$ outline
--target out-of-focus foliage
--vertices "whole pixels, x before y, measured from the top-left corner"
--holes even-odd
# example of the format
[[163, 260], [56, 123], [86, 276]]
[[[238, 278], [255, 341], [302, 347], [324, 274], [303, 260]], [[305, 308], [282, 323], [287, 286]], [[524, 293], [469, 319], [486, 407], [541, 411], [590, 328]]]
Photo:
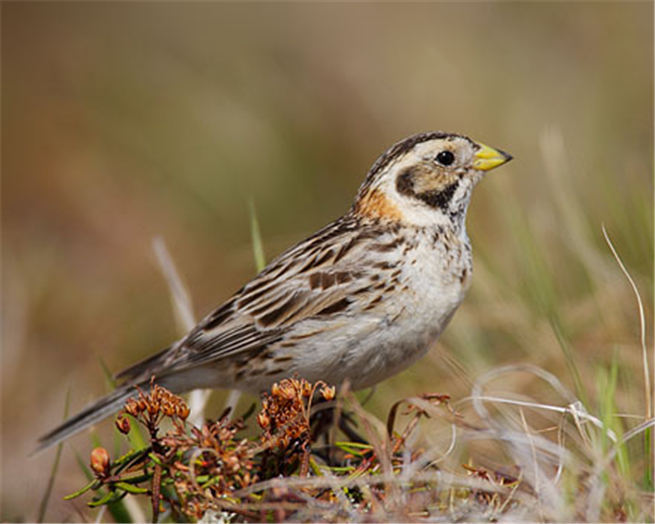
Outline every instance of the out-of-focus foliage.
[[[441, 129], [463, 133], [513, 153], [515, 161], [484, 179], [475, 192], [468, 220], [475, 265], [472, 290], [439, 343], [419, 365], [380, 385], [366, 408], [382, 418], [397, 399], [430, 389], [461, 398], [479, 374], [502, 363], [529, 362], [555, 373], [593, 408], [607, 402], [600, 377], [613, 366], [613, 413], [644, 413], [639, 326], [632, 293], [600, 234], [603, 222], [643, 295], [647, 319], [652, 317], [653, 232], [652, 177], [653, 6], [649, 3], [460, 3], [408, 4], [15, 3], [2, 5], [2, 173], [3, 305], [2, 414], [2, 520], [35, 519], [34, 493], [44, 491], [52, 458], [47, 454], [25, 461], [36, 437], [59, 421], [66, 389], [72, 387], [72, 411], [103, 392], [99, 358], [116, 371], [169, 344], [176, 337], [164, 282], [158, 273], [150, 247], [152, 236], [163, 235], [188, 285], [199, 315], [208, 312], [253, 275], [248, 199], [255, 204], [268, 259], [346, 210], [372, 161], [392, 142], [420, 130]], [[81, 485], [74, 454], [65, 449], [46, 519], [75, 519], [62, 497]], [[519, 373], [496, 388], [541, 398], [537, 381]], [[214, 395], [214, 412], [220, 412], [223, 395]], [[72, 442], [89, 445], [87, 435]]]

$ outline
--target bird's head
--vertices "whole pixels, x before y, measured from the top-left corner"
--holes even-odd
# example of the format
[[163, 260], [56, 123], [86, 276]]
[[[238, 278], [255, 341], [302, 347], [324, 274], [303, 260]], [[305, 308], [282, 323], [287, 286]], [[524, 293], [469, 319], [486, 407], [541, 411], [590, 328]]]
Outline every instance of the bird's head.
[[456, 225], [463, 222], [473, 188], [486, 172], [509, 161], [512, 157], [503, 151], [491, 148], [462, 135], [440, 132], [432, 132], [414, 135], [395, 144], [379, 157], [370, 170], [359, 191], [352, 212], [364, 218], [398, 221], [407, 225], [428, 226], [452, 223]]

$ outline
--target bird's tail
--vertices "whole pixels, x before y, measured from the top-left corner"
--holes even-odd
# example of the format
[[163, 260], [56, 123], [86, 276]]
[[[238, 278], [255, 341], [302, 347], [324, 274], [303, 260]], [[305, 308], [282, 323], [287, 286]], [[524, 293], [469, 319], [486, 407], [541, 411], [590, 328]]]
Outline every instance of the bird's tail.
[[123, 406], [127, 399], [138, 394], [136, 387], [137, 386], [147, 389], [148, 381], [135, 385], [134, 384], [121, 387], [90, 405], [74, 416], [65, 421], [60, 425], [40, 438], [37, 443], [37, 446], [33, 453], [36, 453], [57, 444], [92, 425], [119, 411]]

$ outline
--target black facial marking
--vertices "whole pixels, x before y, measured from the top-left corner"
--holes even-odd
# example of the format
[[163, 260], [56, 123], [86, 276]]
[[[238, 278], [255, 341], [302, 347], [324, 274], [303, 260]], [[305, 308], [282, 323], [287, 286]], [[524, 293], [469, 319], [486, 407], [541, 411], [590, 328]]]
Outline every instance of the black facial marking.
[[429, 191], [418, 193], [414, 191], [414, 181], [415, 173], [414, 168], [410, 167], [400, 173], [396, 179], [396, 189], [399, 194], [416, 198], [422, 201], [432, 208], [439, 208], [447, 212], [449, 203], [458, 187], [460, 181], [457, 180], [450, 185], [442, 189]]
[[439, 208], [443, 210], [447, 210], [450, 202], [459, 185], [459, 180], [456, 180], [455, 182], [441, 190], [428, 191], [423, 193], [416, 194], [416, 197], [423, 201], [429, 206], [433, 208]]
[[410, 196], [414, 194], [413, 170], [411, 167], [406, 169], [396, 177], [396, 189], [399, 193], [403, 195]]

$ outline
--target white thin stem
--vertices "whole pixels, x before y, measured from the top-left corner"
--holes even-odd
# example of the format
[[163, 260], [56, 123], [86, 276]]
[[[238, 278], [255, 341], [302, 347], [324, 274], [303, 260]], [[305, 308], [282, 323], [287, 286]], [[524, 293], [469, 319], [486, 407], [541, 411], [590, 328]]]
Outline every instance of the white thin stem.
[[[196, 321], [189, 292], [184, 285], [171, 256], [162, 237], [158, 236], [153, 239], [152, 244], [160, 269], [169, 287], [175, 316], [182, 335], [187, 333], [195, 326]], [[211, 390], [196, 389], [189, 394], [189, 405], [190, 413], [189, 422], [195, 425], [201, 424], [204, 418], [204, 414]]]
[[195, 326], [196, 322], [189, 293], [184, 285], [163, 239], [160, 235], [153, 239], [152, 244], [160, 269], [168, 285], [176, 317], [180, 325], [181, 331], [185, 334]]
[[[558, 406], [518, 400], [492, 396], [478, 396], [474, 397], [467, 397], [461, 400], [460, 402], [470, 399], [501, 403], [538, 409], [553, 411], [565, 414], [571, 414], [574, 418], [581, 419], [588, 421], [600, 429], [605, 429], [601, 420], [595, 417], [579, 407], [579, 403], [575, 402], [567, 406]], [[616, 434], [610, 429], [606, 429], [607, 436], [614, 442], [617, 442]]]
[[644, 383], [647, 419], [652, 419], [652, 403], [651, 398], [652, 396], [650, 378], [650, 368], [647, 351], [646, 342], [646, 331], [644, 307], [637, 286], [619, 256], [610, 239], [604, 224], [601, 225], [603, 236], [611, 251], [621, 270], [627, 279], [636, 297], [638, 307], [640, 323], [640, 338], [641, 344], [643, 365]]

